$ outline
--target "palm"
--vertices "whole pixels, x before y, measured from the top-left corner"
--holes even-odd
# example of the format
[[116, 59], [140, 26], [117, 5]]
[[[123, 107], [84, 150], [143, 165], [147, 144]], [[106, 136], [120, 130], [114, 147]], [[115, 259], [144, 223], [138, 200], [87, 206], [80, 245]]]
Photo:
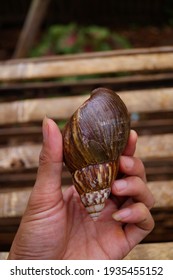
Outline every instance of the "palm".
[[[89, 216], [86, 212], [77, 196], [75, 191], [69, 190], [65, 193], [65, 203], [60, 211], [57, 219], [54, 225], [55, 229], [57, 228], [57, 234], [55, 240], [56, 240], [53, 248], [57, 248], [54, 256], [51, 256], [51, 258], [55, 258], [70, 259], [121, 259], [128, 253], [129, 249], [128, 243], [121, 225], [122, 224], [117, 222], [112, 219], [111, 215], [115, 210], [115, 204], [110, 200], [108, 200], [106, 208], [103, 211], [98, 221], [94, 222]], [[50, 248], [50, 249], [52, 253], [52, 249]]]

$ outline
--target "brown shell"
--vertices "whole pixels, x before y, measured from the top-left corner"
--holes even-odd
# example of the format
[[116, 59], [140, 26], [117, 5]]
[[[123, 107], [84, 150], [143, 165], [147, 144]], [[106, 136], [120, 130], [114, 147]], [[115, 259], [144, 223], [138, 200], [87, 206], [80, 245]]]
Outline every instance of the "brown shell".
[[81, 197], [81, 200], [92, 217], [97, 217], [104, 206], [106, 200], [110, 193], [112, 183], [116, 176], [118, 169], [119, 156], [120, 156], [126, 146], [129, 135], [130, 125], [129, 115], [126, 106], [117, 94], [111, 90], [103, 88], [98, 88], [91, 93], [91, 97], [80, 106], [72, 116], [65, 128], [63, 133], [64, 155], [64, 161], [68, 168], [72, 174], [74, 184]]
[[75, 112], [66, 126], [63, 134], [64, 142], [64, 160], [67, 166], [72, 173], [76, 170], [80, 170], [89, 165], [116, 160], [125, 148], [128, 139], [130, 127], [129, 115], [126, 106], [117, 94], [111, 90], [103, 88], [98, 88], [93, 91], [90, 98], [80, 107]]

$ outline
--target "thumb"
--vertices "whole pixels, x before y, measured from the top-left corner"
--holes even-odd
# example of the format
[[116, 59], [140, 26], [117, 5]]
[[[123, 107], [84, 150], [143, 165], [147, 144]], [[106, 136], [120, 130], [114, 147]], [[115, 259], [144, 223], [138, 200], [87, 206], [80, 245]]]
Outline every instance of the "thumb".
[[39, 166], [36, 181], [32, 192], [29, 201], [29, 206], [33, 206], [32, 208], [36, 208], [41, 210], [41, 208], [47, 209], [52, 207], [56, 205], [63, 199], [61, 187], [61, 183], [62, 163], [63, 159], [62, 150], [62, 136], [60, 131], [55, 122], [49, 118], [45, 117], [43, 121], [42, 132], [43, 130], [43, 144], [39, 160]]

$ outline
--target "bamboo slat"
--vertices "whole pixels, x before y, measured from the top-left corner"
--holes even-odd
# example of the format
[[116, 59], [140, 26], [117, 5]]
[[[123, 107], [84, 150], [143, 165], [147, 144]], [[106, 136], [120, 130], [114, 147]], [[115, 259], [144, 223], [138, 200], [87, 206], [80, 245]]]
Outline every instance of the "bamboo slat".
[[166, 111], [172, 111], [173, 109], [173, 88], [158, 88], [160, 89], [142, 90], [137, 90], [129, 92], [129, 91], [120, 92], [119, 94], [122, 99], [125, 103], [130, 113], [131, 112], [140, 112], [138, 113], [145, 112]]
[[8, 101], [12, 100], [21, 99], [21, 95], [37, 98], [36, 97], [40, 97], [40, 93], [42, 97], [55, 96], [70, 96], [80, 94], [83, 92], [88, 92], [97, 87], [104, 87], [111, 88], [116, 91], [143, 89], [149, 89], [161, 87], [164, 85], [167, 87], [173, 87], [173, 73], [166, 73], [144, 74], [135, 74], [127, 76], [113, 77], [103, 77], [82, 79], [78, 80], [54, 81], [45, 81], [47, 80], [37, 82], [35, 81], [30, 81], [23, 83], [19, 82], [21, 81], [16, 82], [4, 83], [0, 84], [0, 95], [2, 99]]
[[[61, 119], [68, 119], [73, 113], [90, 95], [80, 95], [82, 96], [77, 96], [53, 98], [43, 98], [27, 100], [23, 100], [11, 102], [5, 102], [0, 105], [0, 125], [7, 124], [21, 123], [26, 122], [41, 121], [45, 115], [47, 115], [52, 118]], [[163, 89], [143, 90], [138, 90], [131, 92], [123, 92], [119, 93], [120, 96], [125, 103], [130, 113], [131, 112], [142, 112], [165, 111], [171, 111], [173, 108], [173, 88], [161, 88]]]
[[[39, 155], [41, 148], [41, 144], [36, 144], [28, 143], [28, 144], [17, 146], [0, 148], [0, 172], [9, 171], [15, 170], [23, 168], [34, 168], [38, 166]], [[138, 139], [135, 156], [142, 158], [142, 159], [151, 158], [161, 159], [163, 157], [173, 157], [173, 134], [164, 134], [162, 135], [158, 135], [142, 136], [138, 137]]]
[[[18, 143], [23, 142], [27, 142], [31, 141], [33, 142], [38, 141], [36, 142], [41, 141], [42, 137], [42, 129], [40, 123], [36, 124], [35, 124], [29, 123], [31, 124], [22, 124], [19, 126], [1, 127], [0, 130], [0, 143], [7, 143], [11, 142], [16, 139]], [[151, 119], [152, 115], [147, 120], [143, 120], [131, 121], [131, 128], [135, 130], [140, 135], [162, 134], [167, 133], [173, 133], [173, 118], [163, 119], [162, 118], [161, 113], [159, 113], [160, 117], [159, 119]], [[63, 122], [61, 128], [63, 129], [65, 122]], [[173, 117], [173, 112], [172, 115]]]
[[139, 137], [138, 140], [135, 154], [137, 157], [145, 159], [146, 158], [156, 158], [160, 159], [162, 157], [172, 157], [173, 155], [173, 134], [165, 134], [161, 135], [153, 135], [147, 136], [147, 135]]
[[137, 51], [119, 52], [114, 51], [110, 52], [105, 52], [81, 55], [61, 56], [42, 59], [44, 58], [32, 60], [30, 59], [8, 61], [6, 62], [1, 62], [0, 67], [0, 81], [19, 80], [47, 78], [52, 78], [65, 76], [84, 75], [100, 73], [113, 73], [127, 71], [142, 71], [173, 70], [173, 63], [172, 65], [173, 58], [173, 52], [161, 52], [155, 48], [155, 52], [142, 50]]
[[39, 144], [25, 144], [27, 145], [23, 145], [14, 147], [5, 147], [0, 149], [0, 171], [5, 172], [3, 171], [11, 170], [15, 170], [23, 168], [33, 168], [38, 166], [38, 164], [39, 154], [41, 149], [41, 145]]
[[162, 243], [158, 243], [144, 244], [140, 244], [135, 247], [128, 255], [125, 259], [126, 260], [173, 260], [173, 242], [166, 242]]
[[10, 253], [6, 252], [0, 252], [0, 260], [7, 260], [8, 254]]
[[125, 88], [134, 88], [138, 87], [142, 88], [146, 87], [161, 86], [166, 83], [170, 85], [173, 80], [173, 73], [165, 72], [166, 73], [144, 74], [135, 74], [127, 76], [113, 77], [102, 77], [82, 79], [78, 80], [74, 79], [75, 80], [57, 81], [49, 81], [45, 80], [41, 81], [30, 81], [23, 83], [19, 81], [17, 82], [5, 83], [0, 85], [0, 93], [8, 94], [15, 92], [20, 93], [26, 90], [33, 90], [35, 95], [36, 90], [46, 89], [47, 90], [51, 90], [64, 87], [70, 89], [75, 88], [90, 88], [96, 85], [103, 86], [115, 86], [115, 88], [122, 89], [125, 85]]
[[142, 136], [138, 137], [138, 141], [137, 143], [135, 156], [145, 159], [146, 158], [155, 158], [153, 157], [160, 159], [164, 157], [173, 157], [173, 134], [164, 134], [162, 135], [154, 135]]
[[147, 184], [155, 199], [155, 203], [154, 207], [173, 207], [173, 181], [169, 180], [171, 181], [162, 181], [148, 182], [148, 184]]
[[[30, 193], [31, 193], [32, 187], [28, 187], [26, 188], [18, 188], [12, 189], [9, 191], [4, 192], [0, 191], [0, 206], [1, 204], [0, 213], [0, 218], [6, 217], [17, 217], [22, 216], [26, 207]], [[158, 182], [149, 182], [148, 185], [155, 199], [155, 208], [161, 207], [173, 207], [173, 181], [162, 181]], [[63, 186], [63, 192], [67, 187], [69, 186]]]
[[[27, 168], [19, 168], [19, 169], [7, 172], [0, 172], [0, 185], [3, 190], [11, 188], [20, 187], [33, 186], [36, 179], [37, 169], [38, 168], [25, 169]], [[169, 158], [165, 159], [163, 159], [158, 161], [158, 159], [144, 161], [144, 163], [147, 179], [148, 181], [152, 181], [156, 180], [157, 181], [172, 180], [173, 178], [173, 159]], [[62, 173], [62, 184], [65, 185], [70, 185], [72, 184], [72, 180], [70, 172], [69, 172], [65, 166], [64, 167]]]
[[26, 188], [22, 190], [20, 189], [16, 189], [15, 191], [0, 193], [0, 206], [1, 204], [0, 213], [0, 217], [17, 217], [22, 216], [26, 207], [30, 193], [32, 188]]

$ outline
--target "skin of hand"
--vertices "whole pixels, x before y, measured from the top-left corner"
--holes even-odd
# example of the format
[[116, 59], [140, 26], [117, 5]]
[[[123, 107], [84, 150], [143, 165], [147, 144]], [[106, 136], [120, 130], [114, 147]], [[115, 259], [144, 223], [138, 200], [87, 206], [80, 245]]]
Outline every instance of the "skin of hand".
[[136, 132], [131, 130], [128, 143], [123, 154], [120, 158], [120, 171], [127, 176], [113, 182], [111, 197], [107, 201], [106, 206], [97, 221], [93, 221], [87, 213], [83, 206], [77, 193], [73, 185], [62, 193], [61, 184], [61, 178], [63, 161], [62, 148], [62, 136], [57, 126], [53, 120], [44, 117], [43, 126], [43, 143], [36, 182], [31, 193], [28, 204], [15, 237], [9, 254], [8, 259], [88, 259], [123, 259], [132, 249], [136, 245], [152, 231], [154, 224], [150, 211], [154, 204], [153, 196], [147, 187], [144, 167], [141, 161], [133, 156], [134, 155], [137, 138]]

